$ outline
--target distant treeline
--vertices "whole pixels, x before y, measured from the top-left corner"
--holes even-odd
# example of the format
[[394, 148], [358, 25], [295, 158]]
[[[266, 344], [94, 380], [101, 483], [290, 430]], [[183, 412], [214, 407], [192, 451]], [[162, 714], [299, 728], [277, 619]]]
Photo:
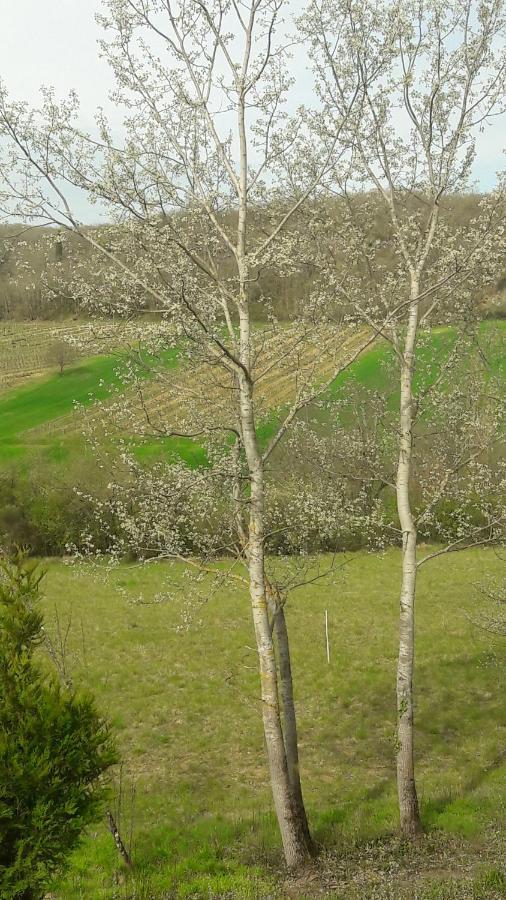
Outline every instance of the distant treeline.
[[[82, 312], [80, 295], [76, 287], [78, 280], [97, 283], [97, 276], [96, 252], [76, 234], [45, 228], [24, 229], [18, 226], [0, 225], [0, 319], [23, 320], [54, 319]], [[340, 248], [339, 234], [351, 206], [356, 214], [367, 220], [368, 235], [367, 242], [375, 251], [376, 260], [392, 272], [396, 264], [396, 255], [390, 237], [390, 226], [384, 206], [365, 193], [346, 200], [340, 199], [312, 204], [310, 211], [313, 218], [319, 214], [328, 224], [328, 232], [335, 232], [335, 244], [328, 235], [336, 268], [342, 271], [348, 263]], [[271, 310], [281, 319], [291, 320], [295, 311], [309, 294], [315, 275], [307, 255], [296, 270], [286, 274], [267, 269], [258, 273], [258, 279], [250, 288], [255, 319], [262, 321]], [[506, 317], [506, 261], [493, 283], [484, 288], [475, 298], [477, 310], [482, 317]], [[442, 214], [450, 230], [465, 228], [476, 216], [481, 198], [479, 194], [452, 195], [446, 200]], [[274, 212], [279, 213], [280, 206], [277, 202], [275, 210], [268, 207], [256, 210], [250, 236], [252, 241], [269, 231]], [[97, 240], [106, 246], [110, 243], [111, 226], [89, 226], [87, 230]], [[233, 262], [230, 253], [218, 250], [215, 259], [224, 273], [233, 276]], [[196, 243], [206, 249], [205, 227], [200, 222], [194, 229]], [[291, 223], [292, 232], [304, 232], [306, 223], [303, 212]], [[225, 227], [234, 226], [234, 210], [221, 216]], [[407, 201], [415, 210], [424, 200], [411, 197]], [[145, 310], [153, 309], [151, 298], [147, 295], [142, 301]], [[107, 284], [107, 291], [114, 291], [114, 280]], [[118, 236], [122, 226], [112, 226]], [[166, 226], [161, 220], [160, 229]]]

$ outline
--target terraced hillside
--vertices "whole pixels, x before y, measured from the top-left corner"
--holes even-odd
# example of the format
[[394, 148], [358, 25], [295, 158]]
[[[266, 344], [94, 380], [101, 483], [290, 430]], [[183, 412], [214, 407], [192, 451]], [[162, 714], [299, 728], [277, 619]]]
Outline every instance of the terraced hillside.
[[[115, 323], [101, 323], [95, 331], [84, 323], [64, 323], [56, 331], [46, 323], [26, 326], [25, 332], [5, 326], [0, 343], [0, 371], [4, 372], [6, 381], [17, 378], [22, 365], [12, 348], [25, 346], [25, 359], [34, 371], [55, 333], [75, 341], [82, 355], [88, 349], [99, 355], [84, 358], [60, 375], [41, 372], [36, 380], [0, 393], [0, 460], [16, 457], [32, 450], [45, 450], [77, 442], [85, 429], [100, 427], [105, 416], [110, 433], [134, 436], [147, 450], [172, 431], [194, 431], [207, 420], [212, 424], [232, 424], [232, 406], [233, 382], [219, 366], [187, 367], [183, 353], [168, 350], [155, 358], [144, 357], [144, 378], [133, 387], [124, 380], [125, 346], [133, 348], [140, 327], [134, 323], [119, 333]], [[389, 351], [386, 343], [378, 342], [355, 360], [357, 353], [367, 340], [367, 331], [342, 331], [334, 334], [315, 332], [303, 340], [294, 327], [284, 329], [281, 348], [279, 335], [263, 328], [261, 341], [257, 339], [256, 370], [259, 423], [276, 420], [281, 410], [287, 408], [304, 385], [327, 382], [346, 361], [356, 361], [334, 381], [334, 391], [351, 376], [373, 389], [382, 388]], [[505, 374], [506, 321], [487, 321], [481, 325], [480, 342], [494, 372]], [[426, 377], [430, 377], [431, 359], [435, 364], [446, 353], [455, 333], [454, 329], [444, 328], [432, 332], [428, 343], [420, 348], [420, 361]], [[189, 448], [186, 444], [181, 450], [184, 457]], [[108, 354], [103, 353], [109, 341]]]
[[[152, 436], [169, 432], [177, 424], [195, 417], [200, 421], [208, 419], [227, 421], [233, 415], [231, 399], [234, 388], [233, 382], [221, 368], [205, 364], [189, 368], [181, 359], [177, 367], [168, 366], [166, 357], [161, 365], [154, 364], [151, 376], [133, 389], [128, 387], [122, 392], [122, 400], [116, 395], [108, 408], [114, 416], [117, 429], [123, 433], [133, 432], [138, 435]], [[353, 358], [368, 339], [365, 330], [340, 332], [333, 335], [316, 334], [301, 345], [300, 336], [294, 329], [286, 329], [281, 352], [279, 335], [267, 336], [258, 351], [256, 360], [257, 396], [259, 419], [265, 418], [273, 409], [291, 404], [302, 384], [312, 385], [328, 380], [338, 368]], [[74, 432], [83, 428], [83, 410], [55, 419], [32, 430], [30, 437], [47, 433], [62, 435]], [[103, 408], [90, 407], [85, 414], [88, 423], [105, 414]]]
[[[175, 351], [167, 351], [154, 360], [146, 358], [145, 379], [132, 388], [122, 376], [127, 356], [120, 347], [116, 353], [86, 359], [64, 372], [6, 392], [0, 398], [0, 414], [3, 426], [0, 441], [0, 458], [14, 456], [25, 451], [79, 435], [90, 426], [98, 425], [105, 414], [110, 428], [120, 434], [133, 434], [143, 438], [160, 436], [192, 420], [230, 421], [231, 414], [231, 393], [233, 385], [221, 368], [203, 364], [197, 370], [188, 368]], [[259, 420], [266, 419], [276, 408], [288, 406], [302, 386], [327, 381], [341, 365], [354, 357], [367, 339], [366, 331], [325, 334], [315, 333], [304, 342], [294, 328], [287, 328], [283, 335], [283, 346], [279, 346], [279, 336], [267, 332], [258, 343], [256, 365], [259, 400]]]
[[46, 374], [57, 366], [50, 358], [50, 347], [57, 342], [68, 342], [75, 350], [77, 357], [85, 358], [94, 355], [107, 353], [138, 339], [140, 329], [146, 327], [146, 323], [129, 322], [121, 324], [112, 320], [101, 319], [94, 322], [74, 318], [57, 321], [41, 321], [21, 322], [5, 321], [0, 323], [0, 391], [34, 376]]

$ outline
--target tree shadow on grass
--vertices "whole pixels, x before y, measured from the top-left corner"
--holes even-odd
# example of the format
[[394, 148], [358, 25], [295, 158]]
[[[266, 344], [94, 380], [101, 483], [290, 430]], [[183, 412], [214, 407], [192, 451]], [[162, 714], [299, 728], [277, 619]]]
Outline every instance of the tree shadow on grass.
[[[440, 778], [441, 788], [429, 787], [428, 796], [421, 801], [423, 823], [430, 829], [435, 827], [471, 836], [480, 830], [480, 813], [483, 820], [482, 801], [473, 795], [499, 768], [506, 758], [502, 752], [498, 752], [493, 732], [497, 717], [497, 703], [501, 701], [497, 688], [497, 672], [484, 664], [484, 652], [476, 652], [437, 662], [432, 661], [418, 668], [417, 679], [420, 685], [416, 699], [415, 741], [419, 780], [423, 786], [424, 775], [433, 783]], [[370, 718], [357, 724], [365, 724], [368, 736], [367, 741], [356, 743], [354, 758], [347, 753], [347, 763], [364, 772], [362, 791], [343, 791], [343, 803], [336, 803], [336, 808], [318, 816], [315, 825], [315, 839], [324, 845], [339, 843], [354, 830], [358, 840], [391, 835], [397, 826], [394, 744], [385, 738], [385, 720], [388, 715], [394, 726], [395, 707], [387, 710], [384, 691], [372, 691], [369, 679], [367, 699]], [[374, 773], [375, 765], [382, 765], [390, 771], [387, 777]], [[483, 747], [479, 737], [484, 734], [493, 736], [490, 745]], [[484, 755], [484, 763], [480, 767], [478, 753]], [[449, 789], [450, 784], [458, 784], [458, 788]]]
[[453, 810], [456, 820], [460, 812], [462, 819], [462, 831], [470, 833], [475, 831], [474, 822], [468, 820], [474, 818], [473, 814], [479, 812], [482, 804], [479, 798], [473, 798], [473, 794], [492, 776], [502, 768], [506, 761], [506, 750], [496, 755], [487, 765], [476, 771], [469, 777], [457, 791], [443, 790], [435, 796], [427, 798], [422, 804], [422, 816], [424, 823], [430, 827], [440, 827], [444, 818], [444, 814]]

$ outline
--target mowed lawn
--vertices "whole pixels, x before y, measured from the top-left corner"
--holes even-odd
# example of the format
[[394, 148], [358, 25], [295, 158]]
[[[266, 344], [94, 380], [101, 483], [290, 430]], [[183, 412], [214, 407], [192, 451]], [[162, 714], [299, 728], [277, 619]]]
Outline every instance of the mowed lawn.
[[[417, 621], [416, 702], [416, 751], [423, 818], [428, 834], [413, 857], [398, 844], [395, 777], [395, 683], [399, 565], [399, 552], [391, 549], [385, 555], [349, 554], [332, 578], [298, 590], [290, 599], [288, 612], [299, 719], [303, 785], [312, 826], [323, 851], [310, 879], [285, 881], [264, 759], [254, 644], [247, 595], [234, 583], [217, 581], [195, 584], [179, 564], [121, 565], [106, 579], [103, 567], [71, 567], [59, 561], [48, 561], [44, 603], [49, 631], [56, 634], [56, 610], [63, 638], [69, 623], [67, 662], [76, 684], [93, 689], [102, 710], [111, 718], [123, 756], [121, 827], [127, 840], [133, 831], [134, 875], [125, 874], [104, 821], [96, 826], [74, 856], [69, 874], [54, 887], [53, 898], [251, 898], [331, 896], [337, 898], [485, 898], [502, 896], [506, 881], [500, 870], [504, 844], [504, 687], [501, 665], [504, 643], [474, 626], [468, 617], [480, 602], [476, 584], [502, 571], [500, 558], [490, 549], [482, 549], [441, 557], [420, 569]], [[329, 611], [330, 665], [325, 657], [324, 612]], [[439, 863], [428, 864], [436, 847]]]

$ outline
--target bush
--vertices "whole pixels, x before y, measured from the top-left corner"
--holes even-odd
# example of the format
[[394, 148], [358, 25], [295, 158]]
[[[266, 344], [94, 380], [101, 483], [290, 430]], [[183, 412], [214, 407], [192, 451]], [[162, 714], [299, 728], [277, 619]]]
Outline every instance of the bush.
[[[6, 470], [0, 473], [0, 545], [9, 551], [20, 545], [28, 547], [33, 555], [42, 556], [64, 555], [68, 544], [80, 546], [83, 531], [90, 535], [94, 545], [99, 549], [107, 549], [102, 524], [97, 518], [95, 505], [91, 501], [77, 495], [72, 486], [72, 482], [79, 487], [87, 480], [88, 487], [93, 481], [86, 468], [80, 475], [66, 465], [64, 475], [60, 467], [45, 465], [28, 471]], [[100, 483], [93, 488], [99, 498], [103, 497], [103, 489]]]
[[64, 867], [67, 857], [78, 843], [84, 828], [96, 818], [100, 811], [104, 790], [101, 777], [117, 759], [108, 726], [99, 715], [91, 698], [62, 688], [54, 676], [45, 672], [34, 658], [34, 652], [43, 639], [43, 618], [37, 606], [42, 575], [36, 564], [28, 562], [19, 554], [13, 561], [0, 563], [0, 894], [4, 900], [39, 900], [44, 896], [53, 875]]

